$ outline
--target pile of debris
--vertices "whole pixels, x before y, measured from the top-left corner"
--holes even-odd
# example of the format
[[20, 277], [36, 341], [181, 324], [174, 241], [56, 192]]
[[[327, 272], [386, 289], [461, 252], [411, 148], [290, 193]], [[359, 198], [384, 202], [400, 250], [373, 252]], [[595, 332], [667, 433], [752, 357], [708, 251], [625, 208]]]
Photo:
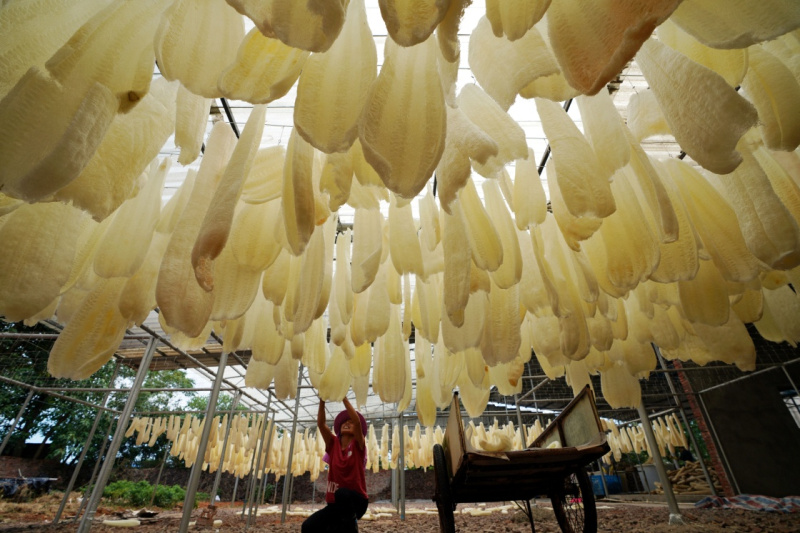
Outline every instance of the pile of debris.
[[19, 478], [0, 478], [0, 498], [14, 498], [18, 501], [21, 501], [44, 494], [49, 493], [51, 483], [58, 480], [58, 478], [34, 477], [22, 477], [21, 472]]
[[[676, 470], [667, 471], [667, 475], [672, 485], [674, 494], [710, 494], [712, 493], [699, 462], [695, 462], [687, 461], [684, 466]], [[722, 493], [722, 488], [714, 472], [710, 471], [709, 473], [716, 489], [718, 493]], [[656, 489], [651, 493], [656, 494], [664, 494], [663, 488], [661, 482], [655, 482]]]

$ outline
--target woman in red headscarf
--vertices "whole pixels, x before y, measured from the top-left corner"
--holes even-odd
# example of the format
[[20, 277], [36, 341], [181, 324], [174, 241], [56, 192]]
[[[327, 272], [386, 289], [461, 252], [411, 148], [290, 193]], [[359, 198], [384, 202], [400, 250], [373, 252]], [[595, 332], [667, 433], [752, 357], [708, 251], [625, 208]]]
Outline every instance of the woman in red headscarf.
[[318, 429], [325, 442], [326, 455], [329, 466], [327, 480], [326, 500], [327, 505], [308, 518], [302, 525], [302, 533], [327, 532], [358, 532], [357, 521], [366, 512], [368, 503], [365, 478], [366, 456], [365, 435], [367, 431], [366, 419], [344, 398], [345, 410], [338, 414], [334, 423], [335, 436], [326, 424], [325, 402], [320, 398], [317, 421]]

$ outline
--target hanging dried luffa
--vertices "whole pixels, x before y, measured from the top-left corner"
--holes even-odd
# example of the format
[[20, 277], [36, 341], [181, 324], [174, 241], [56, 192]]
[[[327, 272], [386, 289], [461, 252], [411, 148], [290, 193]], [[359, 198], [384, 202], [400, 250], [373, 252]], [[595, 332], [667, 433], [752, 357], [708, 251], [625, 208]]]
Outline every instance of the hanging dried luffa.
[[[427, 425], [457, 386], [471, 416], [483, 411], [492, 385], [507, 396], [520, 390], [522, 369], [533, 353], [550, 378], [565, 377], [577, 389], [599, 372], [603, 396], [615, 408], [640, 403], [640, 380], [656, 367], [651, 342], [669, 359], [730, 362], [745, 370], [755, 368], [755, 349], [744, 325], [752, 322], [767, 340], [800, 341], [800, 229], [800, 70], [800, 4], [794, 0], [722, 0], [646, 1], [620, 0], [508, 3], [491, 0], [475, 29], [460, 27], [468, 1], [378, 2], [388, 30], [380, 70], [363, 0], [334, 1], [312, 8], [294, 1], [189, 0], [33, 0], [0, 7], [2, 81], [0, 87], [0, 314], [8, 321], [54, 319], [65, 326], [49, 358], [53, 376], [84, 379], [110, 359], [128, 329], [158, 307], [163, 328], [178, 346], [202, 346], [212, 329], [224, 338], [226, 350], [253, 350], [247, 385], [273, 388], [280, 399], [294, 396], [301, 361], [324, 399], [338, 399], [351, 386], [361, 404], [370, 390], [402, 409], [413, 405]], [[544, 189], [524, 130], [507, 112], [518, 97], [534, 99], [551, 152]], [[297, 81], [294, 127], [286, 148], [264, 145], [269, 103], [288, 93]], [[221, 97], [256, 103], [239, 140], [225, 123], [207, 127], [210, 99]], [[605, 87], [633, 60], [650, 86], [632, 98], [623, 122]], [[654, 135], [672, 136], [689, 158], [658, 161], [644, 152], [641, 142]], [[471, 31], [467, 61], [477, 83], [460, 83], [461, 33]], [[172, 133], [186, 171], [156, 155]], [[577, 97], [582, 130], [557, 102]], [[346, 209], [354, 212], [353, 231], [337, 232], [337, 215]], [[183, 183], [162, 208], [158, 201], [176, 180]], [[184, 447], [192, 447], [194, 432], [180, 428]], [[416, 380], [409, 361], [413, 328]], [[421, 195], [418, 211], [408, 202]]]

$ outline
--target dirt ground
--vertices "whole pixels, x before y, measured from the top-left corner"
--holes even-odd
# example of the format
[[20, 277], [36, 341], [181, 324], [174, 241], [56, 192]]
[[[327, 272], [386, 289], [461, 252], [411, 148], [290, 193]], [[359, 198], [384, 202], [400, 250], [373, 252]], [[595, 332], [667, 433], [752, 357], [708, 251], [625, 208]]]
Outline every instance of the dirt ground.
[[[618, 503], [600, 500], [598, 504], [598, 531], [631, 533], [710, 532], [794, 533], [800, 531], [800, 515], [735, 510], [695, 509], [691, 504], [680, 504], [685, 526], [668, 526], [668, 512], [665, 504], [643, 503]], [[73, 532], [76, 525], [68, 521], [54, 527], [49, 525], [60, 501], [59, 494], [55, 493], [27, 503], [0, 502], [0, 533], [44, 531], [58, 533]], [[365, 520], [359, 521], [359, 531], [366, 533], [383, 533], [399, 531], [412, 531], [416, 533], [433, 533], [439, 531], [437, 514], [415, 514], [436, 511], [433, 502], [421, 500], [407, 502], [405, 521], [401, 520], [392, 506], [387, 501], [370, 504], [370, 514], [383, 513], [387, 514], [373, 521]], [[520, 533], [531, 531], [526, 517], [514, 507], [486, 516], [473, 516], [467, 513], [477, 505], [460, 504], [456, 512], [456, 530], [462, 532]], [[248, 531], [261, 532], [299, 532], [304, 517], [293, 514], [311, 511], [320, 507], [306, 504], [291, 505], [291, 514], [284, 524], [280, 524], [280, 511], [278, 507], [271, 508], [276, 514], [264, 514], [254, 519]], [[241, 518], [241, 503], [232, 508], [222, 503], [216, 518], [222, 520], [222, 527], [205, 529], [194, 527], [195, 531], [244, 532], [246, 520]], [[172, 532], [177, 530], [181, 516], [180, 511], [163, 511], [151, 522], [143, 523], [133, 531], [144, 533]], [[538, 501], [534, 512], [536, 531], [540, 533], [560, 532], [548, 500]], [[121, 529], [102, 525], [101, 520], [119, 518], [113, 514], [125, 510], [102, 507], [92, 531], [102, 533], [118, 533]], [[68, 520], [75, 512], [77, 501], [73, 498], [64, 515]], [[201, 510], [194, 510], [193, 517], [199, 516]], [[501, 504], [488, 504], [488, 507], [499, 507]], [[270, 510], [269, 506], [263, 506], [262, 510]]]

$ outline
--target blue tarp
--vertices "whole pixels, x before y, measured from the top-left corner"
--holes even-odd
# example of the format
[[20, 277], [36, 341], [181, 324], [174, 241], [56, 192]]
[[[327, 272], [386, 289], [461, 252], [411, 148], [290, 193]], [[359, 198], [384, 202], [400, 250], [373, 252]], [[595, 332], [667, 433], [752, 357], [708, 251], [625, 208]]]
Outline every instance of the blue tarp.
[[794, 496], [781, 498], [777, 498], [761, 495], [748, 495], [743, 494], [730, 498], [726, 498], [710, 496], [703, 499], [694, 505], [699, 508], [725, 508], [788, 513], [800, 512], [800, 497]]

